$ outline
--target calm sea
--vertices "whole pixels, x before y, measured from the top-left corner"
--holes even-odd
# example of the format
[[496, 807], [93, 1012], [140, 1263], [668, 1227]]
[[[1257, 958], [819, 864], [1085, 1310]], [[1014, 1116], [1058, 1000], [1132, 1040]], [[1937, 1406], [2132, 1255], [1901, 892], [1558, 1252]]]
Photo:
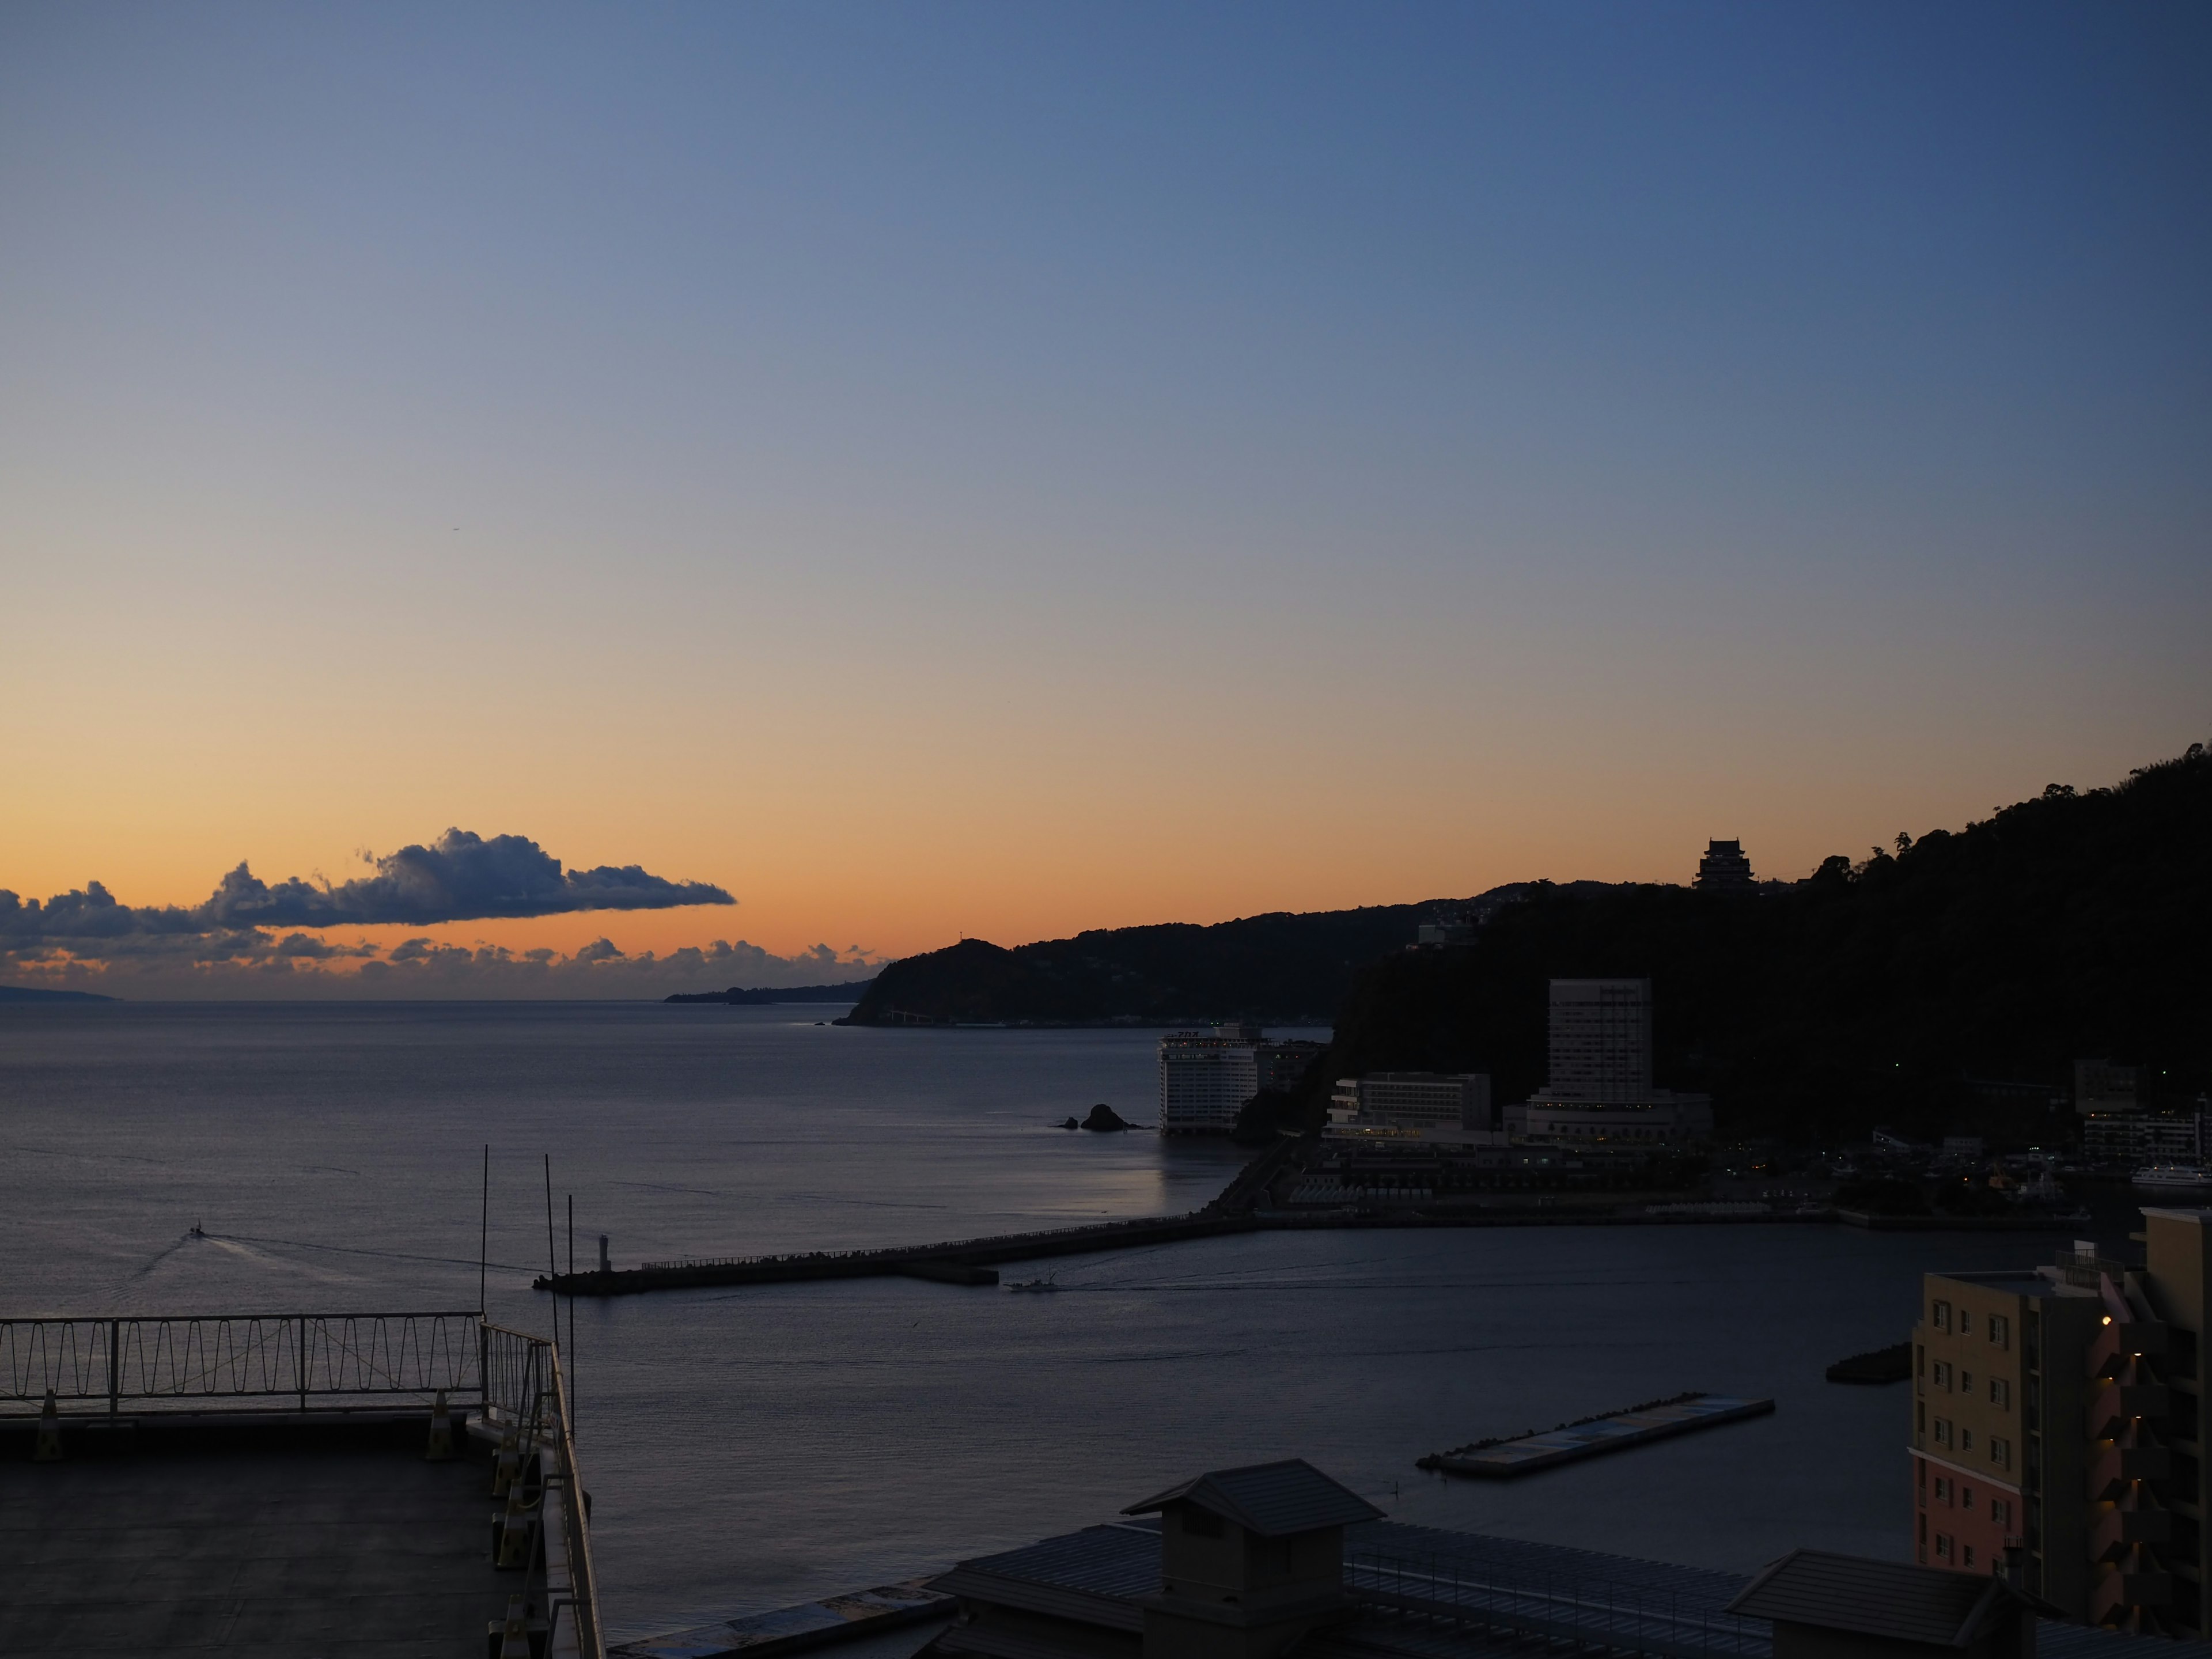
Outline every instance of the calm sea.
[[[1828, 1362], [1905, 1335], [1922, 1272], [2039, 1260], [2045, 1238], [1863, 1234], [1824, 1226], [1267, 1234], [1047, 1263], [1006, 1277], [1056, 1276], [1054, 1296], [887, 1280], [665, 1294], [580, 1304], [572, 1366], [610, 1625], [625, 1637], [884, 1582], [1090, 1522], [1201, 1468], [1303, 1455], [1403, 1518], [1747, 1571], [1797, 1544], [1899, 1555], [1905, 1541], [1905, 1391], [1826, 1384]], [[1051, 1127], [1101, 1100], [1140, 1121], [1153, 1113], [1153, 1033], [876, 1031], [816, 1024], [840, 1010], [540, 1004], [0, 1007], [0, 1313], [455, 1308], [476, 1305], [482, 1146], [493, 1146], [489, 1308], [506, 1322], [550, 1330], [550, 1304], [527, 1286], [548, 1255], [544, 1164], [550, 1154], [559, 1259], [573, 1193], [580, 1262], [607, 1232], [617, 1265], [665, 1257], [913, 1242], [1193, 1208], [1237, 1167], [1228, 1147]], [[1502, 1486], [1447, 1481], [1413, 1468], [1423, 1452], [1690, 1389], [1777, 1397], [1775, 1416]]]

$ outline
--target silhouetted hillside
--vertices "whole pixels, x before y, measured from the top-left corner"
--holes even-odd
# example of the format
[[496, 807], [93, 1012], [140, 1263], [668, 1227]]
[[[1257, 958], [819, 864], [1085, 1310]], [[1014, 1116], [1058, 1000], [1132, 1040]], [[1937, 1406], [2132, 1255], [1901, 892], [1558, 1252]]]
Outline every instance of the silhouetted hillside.
[[902, 1018], [951, 1022], [1142, 1024], [1239, 1018], [1326, 1023], [1343, 1000], [1360, 967], [1413, 942], [1418, 925], [1439, 915], [1490, 909], [1525, 890], [1502, 888], [1474, 898], [1308, 914], [1276, 913], [1213, 925], [1175, 924], [1104, 930], [1008, 949], [973, 939], [884, 968], [848, 1019], [854, 1024], [894, 1023]]
[[2147, 1066], [2154, 1090], [2179, 1103], [2212, 1082], [2212, 761], [2197, 744], [2185, 757], [2138, 771], [2117, 787], [2080, 793], [2061, 785], [1956, 834], [1938, 831], [1860, 862], [1832, 857], [1816, 875], [1783, 891], [1734, 897], [1655, 885], [1580, 895], [1538, 887], [1527, 902], [1504, 909], [1468, 947], [1388, 957], [1362, 975], [1337, 1021], [1334, 1046], [1302, 1093], [1310, 1116], [1334, 1078], [1379, 1069], [1488, 1070], [1499, 1099], [1520, 1099], [1544, 1082], [1547, 981], [1552, 976], [1650, 976], [1654, 983], [1659, 1084], [1711, 1091], [1722, 1131], [1829, 1138], [1883, 1123], [1920, 1135], [1968, 1125], [2028, 1140], [2055, 1127], [1976, 1082], [2035, 1081], [2067, 1092], [2074, 1058], [2105, 1055]]
[[27, 987], [0, 986], [0, 1002], [78, 1003], [107, 1003], [118, 1000], [115, 997], [86, 992]]

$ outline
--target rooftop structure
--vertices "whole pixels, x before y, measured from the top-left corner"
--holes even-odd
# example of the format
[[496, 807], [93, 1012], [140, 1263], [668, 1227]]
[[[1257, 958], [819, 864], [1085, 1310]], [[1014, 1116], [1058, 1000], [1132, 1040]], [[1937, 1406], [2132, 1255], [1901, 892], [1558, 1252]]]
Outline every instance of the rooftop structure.
[[1730, 892], [1750, 892], [1755, 884], [1750, 863], [1739, 841], [1713, 839], [1701, 859], [1692, 885], [1701, 890]]
[[2000, 1577], [1972, 1578], [1907, 1564], [1802, 1548], [1767, 1566], [1730, 1605], [1730, 1611], [1766, 1620], [1773, 1630], [1774, 1659], [1842, 1659], [1848, 1655], [1865, 1655], [1869, 1659], [1930, 1659], [1961, 1653], [1980, 1659], [2034, 1659], [2037, 1612], [2051, 1611]]
[[2208, 1659], [2212, 1649], [2059, 1624], [2010, 1587], [1898, 1564], [1798, 1552], [1756, 1577], [1392, 1522], [1310, 1465], [1294, 1462], [1201, 1475], [1131, 1508], [1161, 1519], [1124, 1519], [961, 1564], [934, 1583], [958, 1598], [960, 1613], [926, 1652], [1005, 1659], [1181, 1659], [1188, 1655], [1308, 1659], [1458, 1659], [1549, 1651], [1613, 1659], [1931, 1659], [1930, 1648], [1994, 1659]]
[[0, 1320], [0, 1650], [12, 1658], [198, 1650], [270, 1659], [325, 1654], [413, 1659], [433, 1653], [597, 1659], [604, 1651], [562, 1380], [552, 1344], [488, 1324], [473, 1314]]

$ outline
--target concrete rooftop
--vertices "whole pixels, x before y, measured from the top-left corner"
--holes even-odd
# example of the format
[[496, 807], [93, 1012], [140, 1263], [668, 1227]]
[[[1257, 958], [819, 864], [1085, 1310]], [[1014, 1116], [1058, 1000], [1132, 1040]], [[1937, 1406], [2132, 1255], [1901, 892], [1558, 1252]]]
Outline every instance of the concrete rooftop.
[[0, 1435], [0, 1651], [15, 1659], [83, 1655], [222, 1653], [242, 1659], [409, 1659], [484, 1653], [487, 1622], [500, 1618], [524, 1577], [491, 1565], [489, 1472], [481, 1455], [438, 1464], [424, 1461], [427, 1417], [307, 1434], [276, 1430], [142, 1428], [131, 1449], [101, 1452], [76, 1434], [63, 1462], [33, 1463], [27, 1435]]

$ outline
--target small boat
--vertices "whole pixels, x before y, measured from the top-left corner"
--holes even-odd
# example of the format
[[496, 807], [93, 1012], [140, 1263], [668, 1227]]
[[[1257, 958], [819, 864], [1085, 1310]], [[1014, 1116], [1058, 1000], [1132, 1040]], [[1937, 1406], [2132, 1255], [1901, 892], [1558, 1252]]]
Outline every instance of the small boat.
[[2212, 1170], [2202, 1166], [2176, 1164], [2157, 1164], [2136, 1170], [2131, 1177], [2133, 1186], [2142, 1189], [2212, 1188]]
[[1018, 1291], [1051, 1292], [1060, 1289], [1051, 1279], [1038, 1279], [1030, 1281], [1017, 1281], [1007, 1285], [1007, 1290]]

